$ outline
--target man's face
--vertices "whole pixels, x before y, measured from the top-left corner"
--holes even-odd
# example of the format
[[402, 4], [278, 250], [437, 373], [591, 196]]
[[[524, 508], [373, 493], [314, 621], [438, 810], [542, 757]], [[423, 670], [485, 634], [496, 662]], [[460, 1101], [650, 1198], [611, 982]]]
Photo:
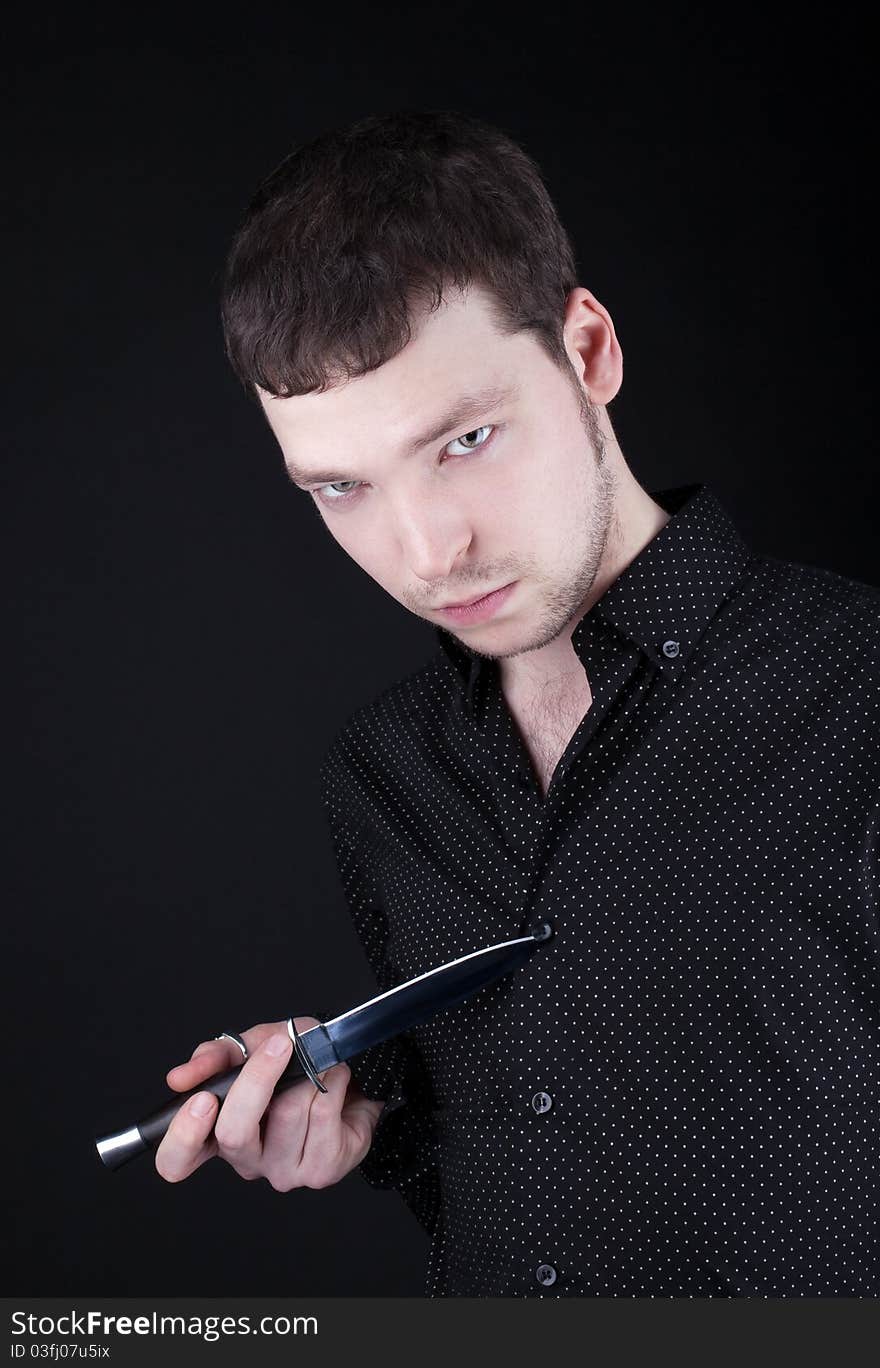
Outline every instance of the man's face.
[[[529, 332], [503, 337], [494, 327], [486, 293], [475, 286], [465, 295], [451, 293], [436, 312], [420, 314], [407, 347], [376, 370], [322, 392], [282, 399], [259, 395], [293, 481], [308, 490], [332, 536], [367, 574], [409, 611], [445, 629], [478, 654], [500, 659], [544, 646], [577, 620], [599, 566], [614, 508], [614, 490], [597, 416], [574, 372], [563, 374]], [[461, 603], [514, 583], [490, 616], [472, 620], [440, 611], [441, 605]]]

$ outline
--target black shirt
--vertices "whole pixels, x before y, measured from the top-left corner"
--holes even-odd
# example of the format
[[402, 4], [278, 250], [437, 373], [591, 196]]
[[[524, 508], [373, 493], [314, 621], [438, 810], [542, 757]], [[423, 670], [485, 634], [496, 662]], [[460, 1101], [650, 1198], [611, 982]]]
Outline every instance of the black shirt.
[[880, 1296], [880, 1015], [878, 657], [880, 590], [824, 569], [753, 553], [707, 485], [693, 485], [651, 494], [672, 516], [577, 625], [572, 640], [594, 694], [543, 795], [500, 688], [497, 662], [478, 657], [437, 627], [438, 649], [425, 665], [352, 714], [333, 740], [321, 771], [332, 840], [354, 924], [382, 991], [450, 959], [550, 922], [554, 934], [525, 965], [475, 997], [350, 1062], [365, 1093], [389, 1101], [360, 1172], [373, 1186], [396, 1187], [431, 1236], [426, 1296]]

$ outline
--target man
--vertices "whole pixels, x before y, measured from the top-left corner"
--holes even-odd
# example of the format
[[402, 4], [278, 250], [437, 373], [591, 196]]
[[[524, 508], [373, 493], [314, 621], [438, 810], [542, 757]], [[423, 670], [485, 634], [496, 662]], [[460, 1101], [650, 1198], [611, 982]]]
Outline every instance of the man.
[[[609, 313], [577, 279], [570, 247], [533, 163], [500, 132], [459, 115], [410, 113], [371, 119], [296, 151], [259, 189], [231, 250], [223, 297], [229, 359], [275, 433], [288, 470], [345, 552], [402, 605], [437, 628], [438, 650], [424, 666], [357, 710], [334, 739], [322, 772], [333, 842], [354, 923], [382, 989], [546, 920], [553, 936], [529, 964], [453, 1010], [321, 1076], [329, 1092], [299, 1086], [272, 1099], [291, 1047], [280, 1022], [244, 1032], [250, 1056], [226, 1101], [181, 1110], [156, 1156], [160, 1174], [177, 1181], [217, 1152], [244, 1177], [266, 1176], [278, 1190], [332, 1184], [357, 1165], [371, 1184], [396, 1187], [432, 1237], [427, 1295], [875, 1295], [880, 1292], [877, 1156], [880, 1067], [878, 944], [878, 591], [830, 572], [754, 554], [706, 485], [646, 493], [628, 468], [607, 412], [622, 383], [622, 355]], [[168, 1080], [186, 1090], [237, 1059], [233, 1044], [207, 1041]]]

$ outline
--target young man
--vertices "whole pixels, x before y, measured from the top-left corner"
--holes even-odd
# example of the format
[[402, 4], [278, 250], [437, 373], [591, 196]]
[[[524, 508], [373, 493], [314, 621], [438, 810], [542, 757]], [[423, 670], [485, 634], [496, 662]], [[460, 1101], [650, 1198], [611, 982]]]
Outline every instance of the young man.
[[[272, 1099], [291, 1047], [280, 1022], [244, 1032], [250, 1055], [226, 1102], [181, 1110], [156, 1156], [160, 1174], [177, 1181], [217, 1152], [245, 1177], [266, 1176], [278, 1190], [332, 1184], [357, 1165], [370, 1183], [397, 1188], [432, 1237], [427, 1295], [876, 1296], [880, 1291], [877, 1136], [880, 1119], [880, 975], [878, 971], [878, 590], [825, 570], [754, 554], [705, 484], [646, 493], [628, 468], [606, 410], [622, 384], [622, 355], [608, 311], [577, 280], [571, 249], [534, 164], [500, 132], [449, 112], [375, 117], [297, 150], [259, 189], [229, 254], [223, 312], [229, 358], [275, 433], [291, 478], [315, 504], [332, 537], [389, 595], [437, 628], [438, 650], [424, 666], [357, 710], [335, 737], [322, 771], [334, 846], [355, 925], [382, 989], [547, 920], [553, 937], [527, 965], [460, 1006], [322, 1076], [327, 1094], [301, 1085]], [[168, 1080], [186, 1090], [237, 1059], [232, 1044], [206, 1041]]]

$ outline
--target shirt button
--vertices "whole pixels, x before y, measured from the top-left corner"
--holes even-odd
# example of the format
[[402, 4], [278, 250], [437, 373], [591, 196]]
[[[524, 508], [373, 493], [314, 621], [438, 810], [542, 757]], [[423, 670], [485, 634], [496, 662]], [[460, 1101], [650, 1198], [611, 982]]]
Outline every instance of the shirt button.
[[531, 1104], [535, 1112], [540, 1114], [549, 1110], [552, 1105], [552, 1097], [547, 1093], [542, 1091], [534, 1094], [531, 1100]]
[[674, 658], [678, 656], [680, 652], [680, 647], [678, 642], [674, 640], [669, 640], [663, 643], [662, 648], [663, 654], [669, 658]]
[[537, 1267], [535, 1276], [538, 1282], [544, 1286], [550, 1286], [556, 1281], [557, 1275], [556, 1269], [548, 1264], [542, 1264]]
[[544, 941], [549, 939], [553, 933], [553, 928], [551, 923], [545, 921], [541, 923], [533, 925], [530, 929], [528, 933], [534, 937], [537, 941]]

